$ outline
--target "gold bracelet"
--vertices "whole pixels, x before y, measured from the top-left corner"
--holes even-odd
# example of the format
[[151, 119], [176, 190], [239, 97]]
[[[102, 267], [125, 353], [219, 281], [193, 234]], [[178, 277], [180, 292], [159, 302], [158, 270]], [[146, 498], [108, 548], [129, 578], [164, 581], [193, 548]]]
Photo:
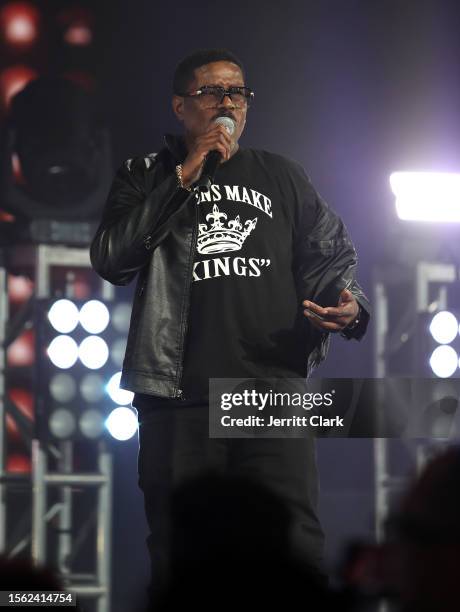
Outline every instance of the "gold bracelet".
[[183, 176], [182, 172], [183, 172], [182, 164], [178, 164], [175, 168], [178, 181], [180, 187], [189, 191], [191, 191], [191, 187], [186, 187], [183, 182]]

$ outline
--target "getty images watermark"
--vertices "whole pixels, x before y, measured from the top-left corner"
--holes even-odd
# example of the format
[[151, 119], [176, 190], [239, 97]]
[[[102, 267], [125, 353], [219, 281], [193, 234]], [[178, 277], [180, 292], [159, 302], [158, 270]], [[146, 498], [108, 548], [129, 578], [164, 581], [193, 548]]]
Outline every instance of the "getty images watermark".
[[387, 378], [383, 379], [210, 379], [209, 392], [209, 437], [310, 437], [425, 438], [460, 439], [460, 379]]
[[303, 379], [252, 379], [248, 380], [236, 379], [210, 379], [210, 437], [252, 437], [256, 436], [271, 437], [306, 437], [316, 435], [312, 430], [321, 430], [344, 427], [345, 422], [343, 415], [334, 412], [335, 389], [322, 390], [316, 382], [308, 383]]
[[[242, 392], [230, 392], [221, 394], [220, 406], [223, 411], [229, 411], [236, 407], [243, 407], [261, 412], [268, 408], [301, 408], [307, 412], [314, 408], [331, 407], [333, 403], [334, 389], [330, 392], [300, 393], [276, 392], [271, 389], [267, 392], [246, 389]], [[320, 414], [304, 415], [296, 415], [281, 417], [272, 413], [266, 416], [249, 414], [245, 417], [234, 417], [229, 414], [222, 416], [221, 423], [223, 427], [240, 426], [274, 427], [285, 426], [311, 426], [315, 427], [322, 426], [343, 426], [343, 418], [338, 416], [332, 417], [325, 417]]]

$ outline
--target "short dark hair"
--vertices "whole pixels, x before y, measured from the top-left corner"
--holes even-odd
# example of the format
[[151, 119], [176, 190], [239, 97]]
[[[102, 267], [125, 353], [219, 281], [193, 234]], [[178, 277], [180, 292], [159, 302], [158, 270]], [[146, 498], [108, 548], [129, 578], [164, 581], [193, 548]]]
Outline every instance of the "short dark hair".
[[182, 59], [176, 67], [173, 79], [173, 94], [180, 95], [185, 93], [190, 83], [194, 77], [194, 70], [202, 66], [213, 62], [222, 61], [227, 61], [235, 64], [241, 69], [244, 78], [245, 72], [242, 62], [231, 52], [225, 49], [199, 49]]

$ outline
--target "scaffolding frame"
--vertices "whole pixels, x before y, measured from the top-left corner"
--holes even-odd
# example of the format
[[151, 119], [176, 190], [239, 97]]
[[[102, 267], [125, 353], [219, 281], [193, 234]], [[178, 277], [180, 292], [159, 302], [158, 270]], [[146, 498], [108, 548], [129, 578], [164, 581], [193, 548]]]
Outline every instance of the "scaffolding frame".
[[[459, 278], [460, 269], [453, 263], [422, 261], [415, 264], [415, 269], [393, 264], [375, 270], [373, 285], [373, 295], [375, 307], [374, 346], [374, 374], [376, 378], [383, 378], [388, 375], [388, 363], [394, 353], [404, 344], [410, 340], [413, 331], [411, 327], [419, 314], [447, 308], [447, 285], [456, 282]], [[381, 542], [385, 536], [385, 524], [389, 515], [392, 495], [403, 490], [408, 483], [407, 478], [403, 474], [392, 473], [389, 465], [391, 440], [377, 437], [374, 441], [374, 490], [375, 512], [374, 526], [376, 541]], [[389, 296], [392, 285], [405, 281], [413, 291], [413, 297], [409, 300], [406, 310], [400, 314], [399, 322], [393, 330], [389, 330], [390, 309]], [[433, 454], [446, 446], [446, 442], [435, 442], [424, 439], [410, 441], [406, 440], [412, 447], [416, 472], [419, 473]], [[430, 300], [430, 287], [434, 283], [440, 284], [435, 300]]]
[[[56, 559], [58, 571], [66, 589], [81, 597], [96, 599], [97, 612], [110, 612], [111, 575], [111, 539], [113, 476], [112, 455], [105, 440], [96, 441], [97, 449], [94, 471], [79, 473], [73, 471], [74, 442], [64, 441], [54, 444], [36, 438], [32, 439], [32, 476], [5, 472], [6, 446], [6, 382], [5, 378], [7, 325], [8, 321], [8, 269], [1, 263], [0, 268], [0, 525], [0, 552], [11, 557], [26, 549], [30, 540], [32, 561], [37, 564], [47, 564], [50, 552], [47, 548], [47, 526], [52, 518], [57, 518], [59, 527], [57, 541]], [[91, 268], [88, 248], [71, 248], [61, 245], [51, 245], [40, 244], [14, 247], [7, 254], [12, 270], [22, 269], [26, 266], [34, 269], [36, 299], [52, 298], [51, 278], [53, 268]], [[72, 550], [72, 535], [87, 532], [87, 524], [72, 525], [72, 488], [76, 487], [97, 490], [95, 539], [96, 565], [95, 572], [73, 573], [68, 564]], [[26, 536], [11, 551], [7, 551], [7, 490], [18, 485], [31, 489], [32, 503], [32, 517], [30, 529], [30, 537]], [[114, 299], [114, 287], [102, 280], [100, 294], [101, 299], [109, 301]], [[48, 508], [48, 491], [50, 487], [58, 488], [59, 502]], [[56, 460], [57, 470], [50, 471], [49, 466], [51, 455]], [[65, 287], [66, 297], [72, 298], [72, 285]]]

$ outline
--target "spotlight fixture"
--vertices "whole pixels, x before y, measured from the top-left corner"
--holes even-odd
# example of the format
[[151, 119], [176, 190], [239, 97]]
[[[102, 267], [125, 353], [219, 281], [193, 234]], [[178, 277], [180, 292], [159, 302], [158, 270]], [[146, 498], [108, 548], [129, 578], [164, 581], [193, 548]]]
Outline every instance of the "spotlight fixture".
[[0, 25], [3, 36], [3, 40], [9, 45], [17, 47], [27, 47], [36, 41], [38, 35], [39, 17], [39, 13], [34, 5], [28, 2], [10, 2], [3, 6], [0, 11]]
[[110, 317], [109, 311], [105, 304], [98, 300], [90, 300], [82, 306], [79, 315], [79, 320], [83, 328], [90, 334], [98, 334], [104, 331], [109, 323]]
[[131, 403], [133, 394], [120, 388], [121, 373], [120, 368], [121, 351], [126, 345], [127, 337], [126, 324], [120, 325], [120, 319], [129, 321], [130, 305], [125, 303], [117, 304], [100, 300], [75, 300], [74, 299], [38, 300], [35, 324], [37, 348], [36, 353], [39, 357], [37, 361], [37, 424], [39, 437], [62, 439], [81, 437], [94, 440], [111, 432], [106, 426], [106, 421], [113, 408], [126, 408]]
[[54, 338], [49, 345], [47, 349], [47, 353], [53, 365], [61, 369], [70, 369], [76, 362], [79, 355], [79, 349], [77, 344], [74, 339], [67, 335], [61, 335]]
[[[3, 210], [23, 221], [14, 225], [14, 239], [24, 241], [85, 245], [90, 243], [96, 229], [113, 176], [110, 145], [108, 131], [100, 124], [95, 97], [74, 81], [61, 77], [41, 76], [28, 82], [12, 99], [5, 126], [5, 140], [0, 161], [0, 192]], [[20, 169], [20, 181], [15, 171], [15, 167]]]
[[448, 311], [441, 311], [436, 313], [430, 324], [430, 331], [435, 341], [441, 344], [449, 344], [456, 338], [459, 332], [459, 324], [457, 319], [453, 313]]
[[460, 173], [422, 172], [395, 172], [390, 175], [390, 184], [393, 192], [396, 197], [396, 209], [398, 217], [402, 220], [435, 222], [460, 223]]
[[109, 432], [112, 436], [114, 438], [121, 441], [125, 441], [133, 437], [137, 430], [138, 424], [136, 415], [132, 409], [125, 407], [119, 407], [112, 410], [112, 411], [106, 421], [106, 426]]
[[453, 347], [446, 345], [442, 345], [435, 348], [429, 360], [430, 366], [435, 375], [441, 378], [447, 378], [452, 376], [459, 366], [459, 356]]
[[99, 336], [92, 335], [85, 338], [81, 343], [78, 349], [78, 355], [83, 365], [90, 369], [94, 369], [94, 370], [102, 368], [107, 362], [109, 355], [109, 350], [106, 342]]
[[71, 301], [67, 299], [62, 299], [55, 302], [48, 313], [48, 317], [51, 324], [55, 330], [63, 334], [66, 334], [72, 332], [78, 324], [79, 320], [79, 312], [77, 306]]

